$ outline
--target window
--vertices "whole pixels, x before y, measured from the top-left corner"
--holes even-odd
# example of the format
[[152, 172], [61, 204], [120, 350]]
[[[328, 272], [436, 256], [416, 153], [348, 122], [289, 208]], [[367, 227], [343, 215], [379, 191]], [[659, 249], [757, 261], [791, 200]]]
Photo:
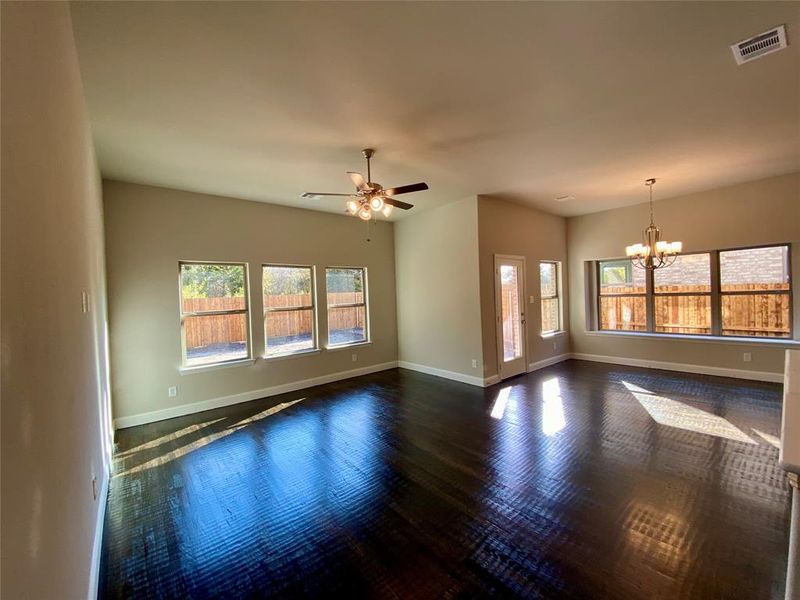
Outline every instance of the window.
[[366, 287], [366, 269], [360, 268], [345, 268], [335, 267], [326, 269], [326, 281], [328, 328], [328, 346], [341, 346], [369, 341], [368, 329], [367, 300]]
[[263, 299], [265, 327], [265, 357], [271, 357], [317, 349], [315, 314], [314, 268], [309, 266], [264, 265], [262, 271]]
[[771, 247], [724, 251], [720, 252], [721, 310], [722, 335], [787, 338], [791, 336], [790, 315], [790, 267], [788, 246]]
[[222, 363], [250, 358], [247, 268], [246, 264], [179, 262], [183, 366], [198, 366]]
[[702, 335], [712, 334], [711, 311], [711, 259], [709, 253], [679, 255], [671, 266], [657, 270], [653, 273], [655, 302], [654, 306], [655, 332]]
[[671, 334], [792, 338], [792, 306], [790, 249], [788, 245], [716, 251], [680, 255], [671, 266], [650, 272], [633, 267], [628, 260], [599, 261], [597, 266], [598, 290], [598, 304], [597, 325], [599, 330], [621, 330]]
[[541, 330], [542, 334], [557, 332], [561, 329], [560, 272], [560, 263], [556, 262], [540, 262], [541, 319]]
[[599, 328], [603, 330], [647, 331], [646, 308], [646, 283], [644, 271], [634, 268], [632, 262], [627, 260], [603, 261], [599, 262], [598, 275], [599, 296], [598, 300]]

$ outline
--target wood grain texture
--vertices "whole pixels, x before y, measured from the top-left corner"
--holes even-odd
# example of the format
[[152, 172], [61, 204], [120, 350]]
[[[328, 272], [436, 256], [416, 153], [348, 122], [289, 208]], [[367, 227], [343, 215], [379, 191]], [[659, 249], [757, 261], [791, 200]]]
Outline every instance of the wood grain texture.
[[101, 598], [246, 598], [270, 596], [417, 598], [489, 597], [566, 598], [782, 598], [786, 559], [789, 495], [774, 445], [780, 422], [780, 385], [599, 364], [572, 360], [485, 389], [398, 369], [119, 432], [104, 535]]

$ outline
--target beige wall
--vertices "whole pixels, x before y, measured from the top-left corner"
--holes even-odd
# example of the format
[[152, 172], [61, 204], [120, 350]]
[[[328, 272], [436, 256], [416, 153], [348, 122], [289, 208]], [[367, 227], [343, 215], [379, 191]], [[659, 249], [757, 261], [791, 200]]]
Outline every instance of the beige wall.
[[[692, 364], [714, 367], [778, 373], [782, 371], [784, 348], [752, 344], [662, 340], [587, 333], [584, 279], [586, 261], [624, 256], [624, 246], [638, 241], [649, 218], [647, 204], [635, 206], [592, 214], [568, 219], [568, 242], [571, 298], [570, 305], [572, 351], [578, 353]], [[800, 333], [797, 288], [800, 283], [798, 264], [800, 257], [800, 172], [656, 202], [655, 219], [667, 240], [682, 240], [686, 252], [785, 242], [792, 242], [795, 319], [795, 337]], [[753, 362], [743, 363], [742, 352], [751, 352]], [[668, 191], [668, 182], [662, 182], [661, 191]]]
[[[91, 144], [67, 3], [2, 3], [2, 190], [2, 568], [2, 598], [86, 598], [93, 588], [92, 555], [100, 502], [93, 500], [92, 479], [96, 476], [99, 490], [105, 480], [108, 443], [105, 291], [100, 183]], [[82, 313], [82, 289], [89, 294], [90, 312]]]
[[[530, 208], [487, 196], [480, 196], [478, 203], [480, 278], [484, 371], [486, 377], [498, 376], [498, 361], [494, 274], [494, 255], [499, 254], [521, 256], [526, 259], [525, 288], [525, 309], [527, 325], [527, 363], [532, 364], [569, 352], [569, 337], [567, 333], [545, 338], [541, 336], [541, 312], [539, 282], [539, 260], [561, 261], [562, 275], [563, 313], [563, 328], [568, 331], [568, 297], [566, 219]], [[534, 303], [530, 304], [530, 296], [534, 296]]]
[[[436, 209], [405, 217], [395, 225], [395, 248], [397, 279], [397, 315], [400, 361], [444, 371], [448, 375], [478, 385], [483, 384], [478, 266], [478, 246], [477, 199], [473, 197]], [[474, 359], [477, 367], [471, 366]]]
[[[370, 227], [367, 243], [368, 225], [352, 217], [121, 182], [104, 181], [114, 418], [119, 419], [160, 411], [189, 412], [200, 408], [187, 405], [389, 362], [397, 360], [393, 225], [384, 221]], [[258, 360], [254, 364], [180, 375], [181, 351], [177, 275], [179, 260], [237, 261], [249, 263], [252, 344], [256, 357], [264, 353], [263, 317], [261, 313], [261, 265], [268, 262], [316, 265], [320, 340], [324, 345], [327, 322], [324, 300], [324, 270], [326, 266], [364, 266], [368, 268], [369, 306], [372, 345], [270, 361]], [[168, 387], [178, 386], [178, 397], [168, 398]], [[171, 416], [170, 412], [152, 417]]]

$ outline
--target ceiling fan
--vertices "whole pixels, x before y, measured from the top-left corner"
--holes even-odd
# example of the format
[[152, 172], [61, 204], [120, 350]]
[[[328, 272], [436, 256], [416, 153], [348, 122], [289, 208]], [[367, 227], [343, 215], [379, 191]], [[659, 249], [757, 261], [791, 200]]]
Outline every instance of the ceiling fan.
[[335, 196], [350, 197], [346, 204], [347, 210], [351, 215], [356, 215], [363, 220], [367, 221], [371, 219], [374, 212], [380, 212], [386, 217], [390, 217], [393, 207], [404, 210], [412, 209], [414, 205], [395, 199], [397, 195], [425, 190], [429, 189], [427, 184], [423, 182], [385, 189], [378, 183], [371, 181], [370, 161], [375, 151], [370, 148], [362, 150], [362, 154], [367, 162], [367, 178], [356, 172], [347, 172], [356, 187], [356, 192], [351, 194], [341, 193], [305, 192], [300, 197], [310, 199], [317, 199], [327, 196]]

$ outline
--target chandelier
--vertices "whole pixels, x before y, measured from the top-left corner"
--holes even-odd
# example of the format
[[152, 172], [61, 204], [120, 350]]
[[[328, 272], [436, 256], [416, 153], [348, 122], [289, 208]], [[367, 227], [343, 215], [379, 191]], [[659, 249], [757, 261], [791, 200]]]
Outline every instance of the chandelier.
[[626, 254], [636, 267], [651, 270], [669, 266], [674, 263], [678, 255], [682, 250], [682, 242], [673, 242], [661, 241], [661, 230], [655, 225], [653, 215], [653, 186], [656, 182], [655, 178], [646, 179], [645, 185], [649, 187], [650, 223], [643, 233], [643, 243], [639, 243], [626, 247]]

